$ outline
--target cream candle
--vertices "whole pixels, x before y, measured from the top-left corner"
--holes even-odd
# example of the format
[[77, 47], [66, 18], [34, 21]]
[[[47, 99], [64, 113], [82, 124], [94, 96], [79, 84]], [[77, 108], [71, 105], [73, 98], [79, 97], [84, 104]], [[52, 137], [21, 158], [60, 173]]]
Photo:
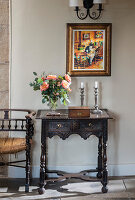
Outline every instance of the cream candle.
[[84, 84], [85, 83], [81, 82], [81, 88], [84, 88]]
[[99, 84], [98, 81], [95, 81], [95, 88], [98, 88]]

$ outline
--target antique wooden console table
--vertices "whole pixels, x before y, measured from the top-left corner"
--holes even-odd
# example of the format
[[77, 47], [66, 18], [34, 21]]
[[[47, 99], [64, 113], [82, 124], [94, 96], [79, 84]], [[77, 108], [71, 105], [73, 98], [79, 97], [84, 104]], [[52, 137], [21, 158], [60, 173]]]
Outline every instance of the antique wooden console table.
[[[77, 134], [81, 136], [85, 140], [90, 137], [88, 136], [94, 135], [99, 139], [98, 146], [98, 152], [97, 167], [98, 168], [94, 169], [87, 170], [80, 172], [80, 178], [87, 177], [86, 181], [90, 180], [90, 177], [86, 176], [87, 173], [92, 172], [97, 172], [97, 180], [101, 182], [103, 186], [102, 187], [102, 192], [105, 193], [108, 191], [107, 186], [108, 181], [107, 160], [107, 150], [108, 128], [108, 120], [112, 118], [110, 114], [107, 110], [103, 110], [102, 114], [94, 114], [90, 113], [90, 118], [69, 118], [68, 115], [68, 110], [64, 109], [61, 110], [57, 110], [62, 114], [59, 116], [46, 116], [46, 114], [50, 111], [46, 110], [38, 110], [36, 117], [36, 119], [40, 119], [42, 120], [41, 141], [41, 153], [40, 174], [40, 184], [39, 193], [42, 194], [45, 192], [46, 178], [46, 173], [48, 173], [49, 172], [47, 168], [46, 161], [46, 139], [47, 137], [51, 138], [56, 135], [60, 137], [63, 141], [64, 140], [73, 134]], [[58, 174], [59, 175], [63, 175], [64, 172], [53, 171], [51, 172], [50, 170], [50, 173], [54, 172]], [[64, 178], [69, 178], [68, 173], [64, 173]], [[76, 177], [74, 173], [72, 177]], [[59, 178], [54, 180], [54, 181], [59, 180]]]

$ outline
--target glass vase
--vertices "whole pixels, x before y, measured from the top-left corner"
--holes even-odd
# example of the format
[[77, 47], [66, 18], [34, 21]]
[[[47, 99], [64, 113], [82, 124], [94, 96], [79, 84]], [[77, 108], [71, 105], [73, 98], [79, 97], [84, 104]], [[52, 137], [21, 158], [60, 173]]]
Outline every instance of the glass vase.
[[57, 103], [56, 102], [52, 104], [53, 103], [49, 102], [49, 107], [50, 113], [51, 115], [55, 115], [56, 113]]
[[48, 104], [49, 108], [49, 112], [46, 114], [51, 116], [60, 115], [60, 113], [56, 111], [57, 106], [57, 102], [52, 102], [50, 100]]

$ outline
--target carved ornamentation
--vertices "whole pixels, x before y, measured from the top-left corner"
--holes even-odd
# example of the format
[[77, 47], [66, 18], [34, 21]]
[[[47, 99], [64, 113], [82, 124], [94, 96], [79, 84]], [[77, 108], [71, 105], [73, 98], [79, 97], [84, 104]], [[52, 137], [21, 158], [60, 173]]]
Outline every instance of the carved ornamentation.
[[80, 135], [80, 137], [84, 139], [85, 140], [86, 140], [92, 135], [94, 135], [99, 138], [100, 136], [98, 132], [92, 133], [94, 132], [57, 132], [53, 133], [55, 132], [51, 132], [47, 134], [47, 137], [51, 138], [50, 139], [55, 136], [59, 136], [62, 140], [66, 140], [69, 136], [75, 134]]
[[73, 132], [80, 129], [80, 122], [79, 122], [75, 120], [73, 120], [71, 124], [71, 131]]

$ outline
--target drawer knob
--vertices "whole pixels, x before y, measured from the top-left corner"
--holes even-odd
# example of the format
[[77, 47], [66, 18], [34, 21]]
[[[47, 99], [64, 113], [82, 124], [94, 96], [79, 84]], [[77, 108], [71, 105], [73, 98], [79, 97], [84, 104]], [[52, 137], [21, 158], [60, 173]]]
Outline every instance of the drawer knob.
[[77, 115], [80, 116], [83, 114], [80, 112], [78, 112]]
[[57, 128], [61, 128], [63, 126], [61, 124], [57, 124]]
[[91, 127], [92, 125], [92, 123], [89, 123], [88, 126]]

